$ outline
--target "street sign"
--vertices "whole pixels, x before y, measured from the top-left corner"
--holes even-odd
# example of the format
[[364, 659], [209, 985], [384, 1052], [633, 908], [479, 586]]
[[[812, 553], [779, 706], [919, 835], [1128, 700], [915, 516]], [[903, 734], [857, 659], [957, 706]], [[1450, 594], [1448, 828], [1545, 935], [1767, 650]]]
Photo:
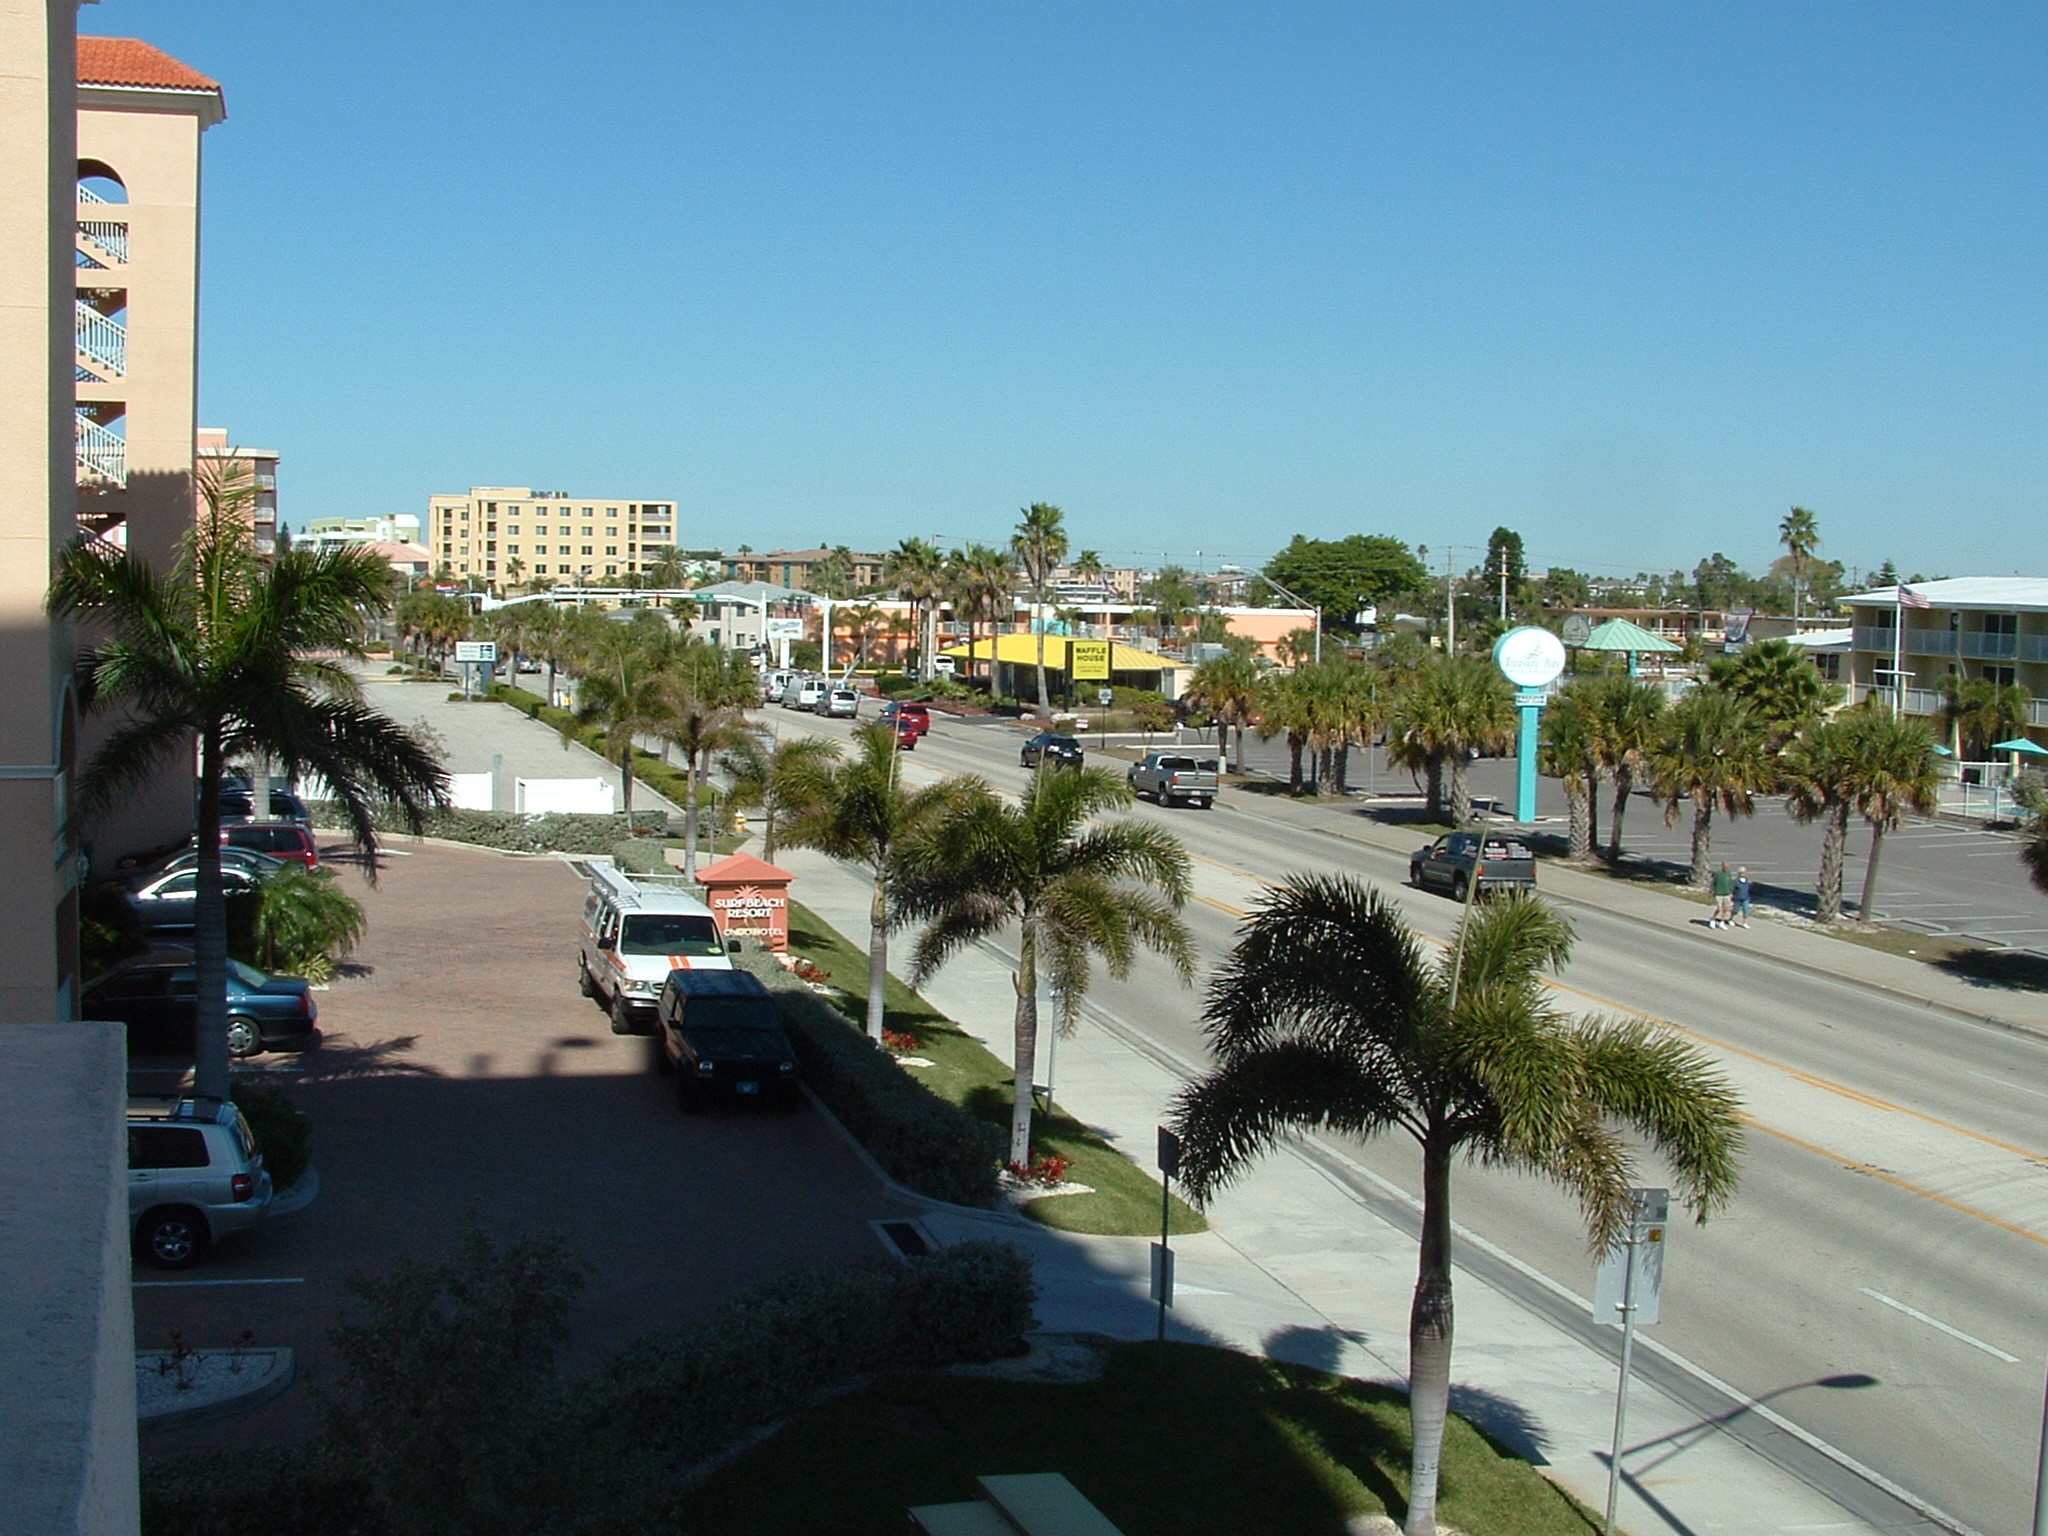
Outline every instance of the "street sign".
[[1168, 1128], [1159, 1127], [1157, 1133], [1157, 1161], [1162, 1175], [1168, 1178], [1177, 1177], [1180, 1165], [1181, 1145], [1179, 1137]]
[[1495, 643], [1494, 656], [1497, 667], [1509, 681], [1523, 688], [1540, 689], [1563, 673], [1567, 660], [1563, 643], [1551, 631], [1535, 626], [1523, 626], [1508, 631]]
[[1575, 648], [1584, 646], [1590, 637], [1592, 627], [1590, 617], [1582, 613], [1573, 613], [1566, 616], [1561, 625], [1563, 645]]
[[495, 664], [498, 658], [496, 641], [457, 641], [455, 648], [455, 661], [460, 664]]
[[1107, 682], [1111, 676], [1111, 643], [1107, 641], [1083, 640], [1071, 640], [1070, 648], [1071, 679], [1076, 682], [1087, 681]]
[[1102, 707], [1106, 708], [1112, 705], [1114, 701], [1114, 693], [1111, 688], [1105, 687], [1098, 690], [1097, 694], [1098, 704]]
[[[1595, 1321], [1604, 1325], [1618, 1327], [1624, 1324], [1623, 1305], [1632, 1305], [1635, 1326], [1649, 1326], [1658, 1323], [1669, 1199], [1667, 1189], [1639, 1189], [1631, 1192], [1634, 1208], [1629, 1236], [1608, 1252], [1596, 1275], [1594, 1301]], [[1635, 1271], [1632, 1297], [1627, 1276], [1631, 1253], [1634, 1257]]]

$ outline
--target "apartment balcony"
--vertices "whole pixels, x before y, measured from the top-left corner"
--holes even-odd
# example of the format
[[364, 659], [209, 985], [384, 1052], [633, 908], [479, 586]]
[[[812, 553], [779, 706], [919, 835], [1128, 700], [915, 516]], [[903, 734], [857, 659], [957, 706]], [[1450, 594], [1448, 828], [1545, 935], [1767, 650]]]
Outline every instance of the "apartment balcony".
[[1894, 645], [1894, 630], [1889, 626], [1857, 625], [1852, 627], [1852, 649], [1890, 655]]
[[1966, 631], [1961, 634], [1961, 656], [1972, 659], [2009, 661], [2017, 658], [2018, 651], [2018, 635], [2010, 633], [1994, 633], [1983, 631]]
[[[1903, 710], [1906, 715], [1933, 716], [1941, 712], [1943, 702], [1941, 694], [1937, 690], [1909, 688], [1904, 693]], [[1852, 703], [1860, 704], [1873, 697], [1881, 704], [1889, 704], [1895, 696], [1895, 690], [1889, 685], [1854, 684], [1852, 688]]]
[[2018, 659], [2024, 662], [2039, 663], [2048, 663], [2048, 635], [2025, 634], [2019, 637]]
[[1933, 630], [1915, 630], [1908, 628], [1905, 638], [1905, 653], [1912, 656], [1950, 657], [1958, 655], [1958, 635], [1955, 631]]

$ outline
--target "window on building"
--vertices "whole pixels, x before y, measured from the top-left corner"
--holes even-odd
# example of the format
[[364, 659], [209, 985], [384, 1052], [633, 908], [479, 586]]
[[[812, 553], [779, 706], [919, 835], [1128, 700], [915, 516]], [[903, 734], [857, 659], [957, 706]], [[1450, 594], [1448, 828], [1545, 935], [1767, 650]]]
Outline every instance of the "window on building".
[[582, 516], [586, 518], [593, 516], [594, 512], [593, 507], [587, 506], [582, 508]]
[[616, 546], [605, 546], [605, 554], [608, 556], [616, 556], [617, 552]]
[[2010, 666], [1987, 666], [1982, 669], [1982, 676], [2000, 687], [2008, 687], [2014, 685], [2016, 678], [2016, 669]]
[[1988, 613], [1983, 616], [1983, 631], [1988, 634], [2005, 635], [2016, 635], [2018, 627], [2016, 613]]
[[580, 551], [582, 555], [587, 556], [591, 555], [594, 551], [590, 545], [580, 546]]
[[614, 518], [618, 516], [620, 509], [616, 506], [607, 506], [605, 509], [605, 516]]
[[571, 569], [568, 565], [564, 564], [556, 567], [557, 574], [566, 576], [571, 574]]
[[508, 525], [506, 531], [509, 536], [519, 536], [520, 532], [518, 525]]
[[520, 555], [520, 547], [515, 544], [507, 544], [507, 554], [515, 556]]
[[469, 509], [465, 508], [461, 510], [460, 517], [462, 521], [468, 521], [470, 516]]
[[617, 573], [617, 566], [614, 564], [608, 564], [605, 568], [606, 575], [612, 575]]

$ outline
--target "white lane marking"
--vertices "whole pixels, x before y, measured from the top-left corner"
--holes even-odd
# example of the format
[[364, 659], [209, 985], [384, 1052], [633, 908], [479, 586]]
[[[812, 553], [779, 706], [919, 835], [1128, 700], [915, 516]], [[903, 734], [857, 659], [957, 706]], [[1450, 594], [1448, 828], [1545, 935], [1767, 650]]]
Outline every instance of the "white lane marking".
[[283, 1278], [249, 1278], [182, 1280], [139, 1280], [132, 1282], [134, 1288], [183, 1288], [220, 1287], [246, 1285], [288, 1285], [305, 1283], [303, 1277], [287, 1277]]
[[2001, 1086], [2038, 1097], [2048, 1098], [2048, 1092], [2026, 1087], [1991, 1075], [1971, 1070], [1969, 1075], [1986, 1081], [1990, 1081]]
[[1859, 1287], [1862, 1294], [1923, 1323], [1946, 1335], [2008, 1363], [2019, 1363], [2017, 1357], [1951, 1326], [1917, 1309], [1868, 1287]]

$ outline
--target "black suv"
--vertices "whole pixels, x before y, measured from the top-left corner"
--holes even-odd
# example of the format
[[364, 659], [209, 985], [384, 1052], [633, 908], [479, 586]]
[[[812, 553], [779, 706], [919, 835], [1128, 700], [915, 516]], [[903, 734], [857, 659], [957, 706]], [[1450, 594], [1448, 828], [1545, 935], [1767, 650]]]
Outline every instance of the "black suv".
[[778, 1006], [768, 988], [752, 973], [736, 970], [674, 970], [664, 985], [658, 1007], [660, 1025], [655, 1046], [656, 1068], [675, 1077], [678, 1107], [687, 1112], [699, 1110], [711, 1099], [766, 1100], [785, 1111], [799, 1106], [799, 1066]]
[[1074, 737], [1052, 732], [1039, 732], [1025, 741], [1020, 752], [1020, 766], [1035, 769], [1048, 764], [1059, 766], [1079, 768], [1083, 763], [1083, 749]]

